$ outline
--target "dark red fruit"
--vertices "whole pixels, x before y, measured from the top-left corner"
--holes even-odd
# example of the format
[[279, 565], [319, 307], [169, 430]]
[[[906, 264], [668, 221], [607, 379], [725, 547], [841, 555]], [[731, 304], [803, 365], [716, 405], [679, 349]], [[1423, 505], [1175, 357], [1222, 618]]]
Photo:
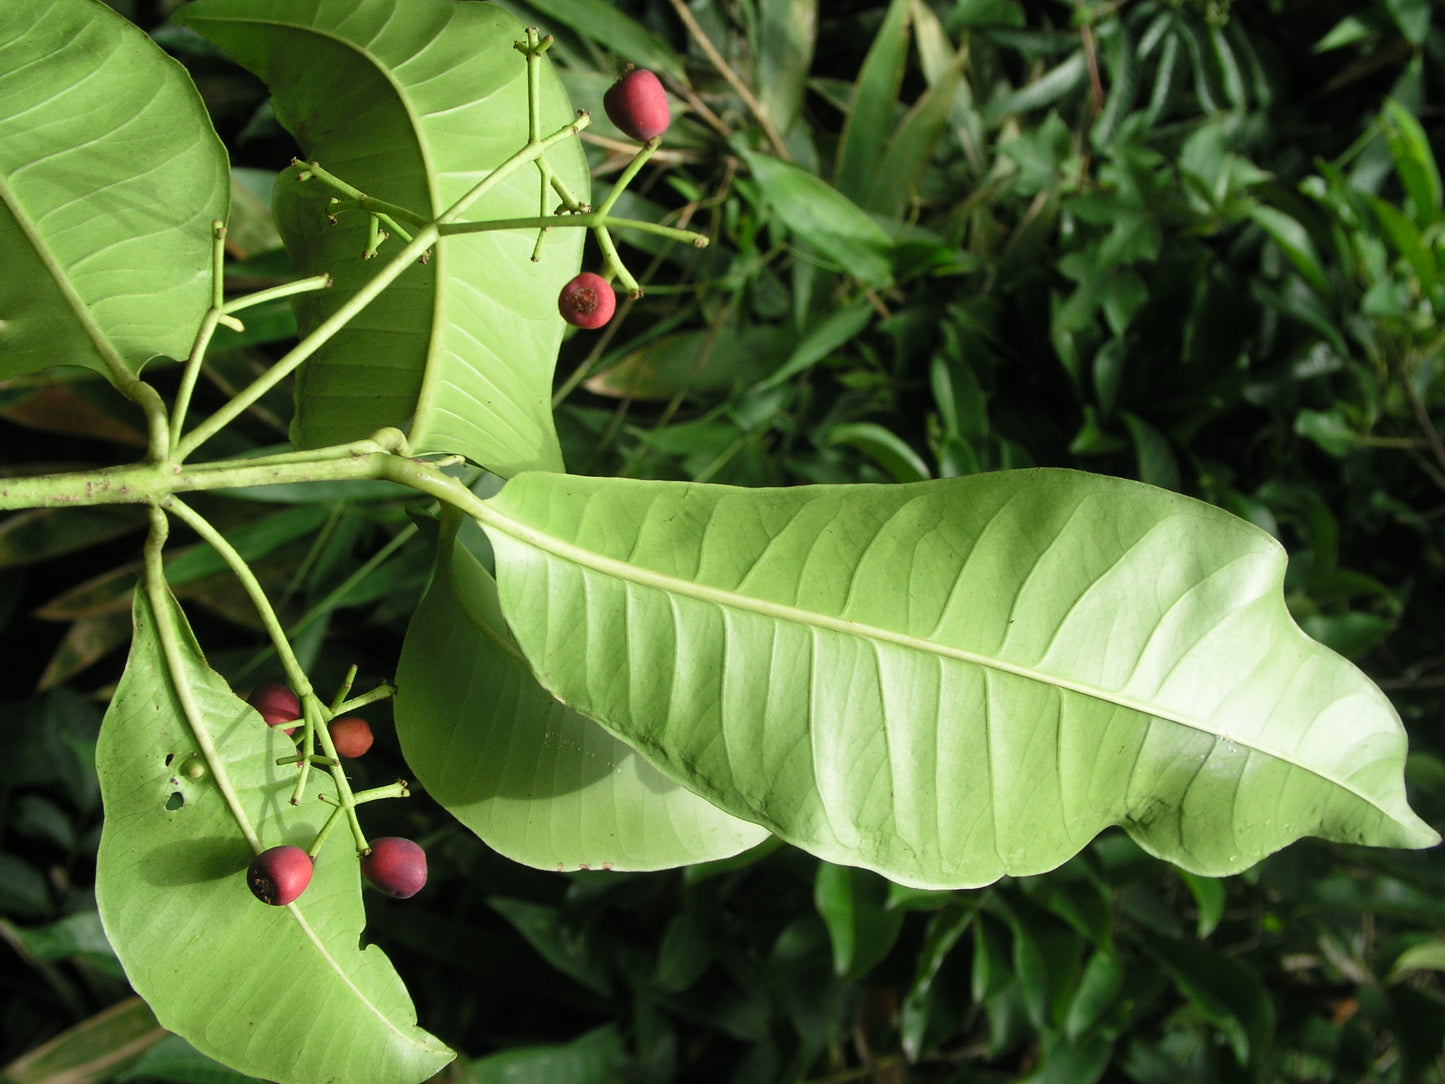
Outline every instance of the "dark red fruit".
[[247, 872], [247, 882], [253, 894], [265, 904], [280, 906], [292, 903], [305, 891], [312, 877], [313, 861], [300, 847], [285, 845], [271, 848], [260, 853], [252, 861]]
[[600, 276], [591, 272], [582, 272], [569, 281], [561, 290], [558, 304], [560, 313], [567, 322], [579, 328], [594, 329], [605, 325], [613, 315], [616, 305], [616, 298], [613, 287]]
[[644, 142], [659, 136], [666, 131], [670, 123], [670, 113], [666, 93], [657, 77], [649, 70], [635, 69], [628, 72], [606, 92], [603, 99], [605, 112], [614, 125], [631, 138]]
[[425, 852], [417, 843], [403, 837], [383, 837], [371, 841], [371, 850], [360, 859], [362, 874], [373, 887], [390, 896], [402, 899], [409, 898], [421, 890], [427, 880], [427, 868]]
[[[300, 719], [302, 715], [301, 705], [295, 693], [287, 685], [276, 683], [268, 683], [254, 688], [247, 701], [260, 713], [268, 725], [273, 727]], [[289, 736], [296, 728], [290, 726], [284, 730]]]
[[365, 720], [356, 716], [348, 716], [331, 721], [328, 726], [329, 733], [338, 756], [345, 758], [357, 758], [367, 752], [373, 743], [373, 733]]

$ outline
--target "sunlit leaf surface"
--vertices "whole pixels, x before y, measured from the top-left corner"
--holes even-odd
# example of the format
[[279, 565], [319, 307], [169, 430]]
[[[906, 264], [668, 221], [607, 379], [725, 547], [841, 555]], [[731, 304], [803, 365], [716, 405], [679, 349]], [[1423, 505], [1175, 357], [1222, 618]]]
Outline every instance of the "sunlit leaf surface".
[[1268, 535], [1214, 507], [1136, 482], [1043, 469], [893, 486], [737, 490], [729, 487], [526, 474], [510, 481], [481, 520], [496, 549], [502, 610], [539, 678], [563, 700], [634, 744], [665, 771], [723, 806], [830, 860], [872, 867], [899, 881], [924, 886], [969, 886], [1057, 867], [1108, 825], [1120, 824], [1146, 849], [1199, 874], [1234, 873], [1302, 835], [1394, 847], [1427, 847], [1439, 839], [1407, 806], [1402, 780], [1406, 736], [1388, 700], [1358, 669], [1301, 633], [1281, 597], [1285, 553]]
[[444, 535], [434, 579], [409, 628], [397, 675], [396, 722], [406, 760], [428, 792], [493, 848], [515, 860], [541, 868], [658, 869], [728, 857], [767, 838], [766, 830], [731, 816], [666, 777], [629, 746], [560, 703], [535, 681], [500, 612], [494, 580], [475, 556], [451, 534]]
[[[345, 827], [333, 835], [317, 858], [314, 879], [299, 901], [287, 907], [270, 907], [251, 896], [244, 875], [253, 853], [216, 782], [227, 778], [262, 846], [309, 845], [329, 808], [318, 800], [289, 805], [295, 769], [274, 763], [294, 749], [208, 667], [179, 609], [167, 599], [180, 630], [181, 671], [170, 672], [146, 591], [136, 592], [136, 633], [127, 667], [103, 724], [96, 755], [106, 816], [98, 856], [96, 893], [104, 928], [132, 983], [165, 1027], [187, 1038], [197, 1049], [244, 1073], [285, 1084], [354, 1083], [401, 1084], [429, 1079], [454, 1055], [418, 1025], [407, 991], [380, 949], [359, 945], [364, 920], [358, 864]], [[220, 761], [207, 764], [175, 698], [175, 682], [187, 682], [200, 704]]]

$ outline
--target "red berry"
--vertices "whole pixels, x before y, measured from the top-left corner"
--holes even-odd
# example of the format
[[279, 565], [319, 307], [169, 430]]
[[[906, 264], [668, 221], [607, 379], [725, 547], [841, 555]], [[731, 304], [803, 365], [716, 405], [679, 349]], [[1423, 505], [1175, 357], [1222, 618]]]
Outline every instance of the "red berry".
[[371, 841], [371, 850], [360, 859], [362, 874], [371, 885], [389, 896], [404, 899], [415, 895], [426, 884], [427, 868], [425, 852], [417, 843], [403, 837], [384, 837]]
[[[287, 685], [276, 683], [268, 683], [254, 688], [247, 701], [257, 710], [268, 725], [273, 727], [300, 719], [302, 715], [301, 705], [295, 693]], [[290, 727], [285, 729], [286, 734], [291, 735], [296, 728]]]
[[616, 82], [604, 95], [604, 110], [614, 125], [628, 136], [641, 142], [646, 142], [664, 133], [670, 124], [670, 113], [666, 94], [658, 78], [650, 71], [643, 69], [632, 69]]
[[367, 752], [373, 743], [373, 733], [365, 720], [356, 716], [348, 716], [331, 721], [328, 726], [329, 733], [338, 756], [345, 758], [357, 758]]
[[313, 871], [313, 860], [299, 847], [287, 845], [270, 848], [260, 853], [252, 861], [247, 872], [247, 882], [253, 894], [265, 904], [280, 906], [292, 903], [302, 894], [309, 884]]
[[583, 329], [594, 329], [605, 325], [613, 315], [616, 305], [616, 297], [613, 288], [600, 276], [591, 272], [582, 272], [569, 281], [561, 290], [558, 304], [560, 313], [569, 324]]

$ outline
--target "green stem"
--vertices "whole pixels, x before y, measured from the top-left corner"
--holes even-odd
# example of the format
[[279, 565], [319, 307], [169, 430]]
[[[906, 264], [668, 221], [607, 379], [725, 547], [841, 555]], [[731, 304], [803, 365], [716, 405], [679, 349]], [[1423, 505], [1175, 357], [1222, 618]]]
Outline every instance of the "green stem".
[[341, 707], [353, 685], [359, 669], [354, 663], [349, 668], [337, 693], [333, 698], [330, 707], [330, 711], [333, 718], [341, 713]]
[[190, 403], [201, 369], [205, 354], [215, 331], [223, 315], [223, 309], [215, 303], [205, 314], [192, 345], [178, 388], [168, 426], [167, 455], [171, 455], [179, 442]]
[[603, 254], [606, 267], [614, 273], [630, 296], [635, 298], [642, 297], [643, 290], [620, 257], [606, 223], [611, 209], [616, 203], [625, 189], [660, 146], [660, 137], [656, 137], [643, 145], [615, 182], [609, 194], [595, 212], [602, 217], [602, 224], [593, 227], [594, 236]]
[[556, 227], [589, 228], [622, 228], [631, 229], [687, 243], [697, 248], [705, 248], [709, 238], [696, 232], [667, 226], [649, 221], [614, 217], [598, 211], [450, 224], [440, 229], [441, 235], [447, 236], [505, 230], [549, 229]]
[[384, 684], [368, 692], [353, 698], [342, 701], [333, 707], [333, 714], [337, 715], [349, 713], [371, 704], [393, 697], [396, 692], [395, 686]]
[[338, 805], [330, 814], [306, 852], [314, 861], [340, 818], [345, 812], [344, 807]]
[[221, 220], [213, 220], [212, 227], [211, 304], [203, 318], [192, 345], [173, 404], [168, 426], [167, 455], [172, 454], [179, 439], [205, 354], [214, 333], [224, 316], [224, 269], [226, 226]]
[[[356, 813], [356, 799], [340, 763], [340, 757], [336, 750], [328, 728], [319, 718], [320, 703], [314, 699], [307, 705], [318, 714], [315, 737], [321, 744], [325, 758], [326, 765], [336, 788], [337, 799], [349, 822], [358, 854], [368, 850], [367, 840]], [[311, 762], [309, 758], [301, 766], [297, 787], [292, 799], [292, 804], [299, 804], [306, 774]], [[309, 720], [313, 711], [308, 711]]]
[[176, 461], [184, 461], [202, 444], [232, 422], [254, 403], [289, 375], [365, 308], [388, 286], [433, 246], [438, 236], [435, 225], [421, 230], [415, 239], [345, 302], [266, 372], [178, 442], [175, 453]]
[[302, 666], [292, 650], [283, 628], [261, 585], [245, 560], [216, 528], [177, 497], [173, 495], [165, 499], [164, 506], [214, 548], [238, 580], [261, 619], [262, 624], [278, 653], [288, 682], [299, 697], [315, 696]]
[[360, 804], [381, 799], [410, 797], [409, 783], [400, 779], [396, 782], [354, 793], [355, 804]]
[[221, 306], [223, 312], [230, 314], [274, 300], [306, 292], [316, 291], [328, 288], [333, 284], [330, 275], [322, 274], [293, 281], [245, 295]]
[[585, 113], [580, 113], [567, 125], [541, 140], [532, 142], [501, 164], [481, 182], [438, 217], [437, 225], [442, 226], [456, 221], [471, 206], [494, 186], [521, 166], [538, 159], [550, 148], [576, 135], [590, 124], [590, 117]]
[[528, 144], [500, 165], [430, 224], [421, 228], [415, 238], [371, 279], [265, 373], [182, 439], [176, 446], [174, 459], [181, 462], [289, 375], [365, 308], [388, 286], [434, 245], [439, 237], [439, 226], [460, 217], [468, 208], [519, 168], [541, 156], [547, 148], [575, 135], [586, 126], [588, 118], [583, 115], [543, 140]]
[[226, 489], [297, 482], [335, 481], [381, 477], [371, 459], [387, 455], [380, 450], [336, 455], [336, 449], [327, 449], [327, 454], [298, 459], [292, 453], [251, 461], [244, 460], [188, 467], [165, 463], [148, 462], [98, 470], [21, 478], [0, 478], [0, 511], [36, 507], [80, 507], [107, 504], [153, 504], [174, 493]]
[[180, 644], [180, 635], [172, 609], [174, 603], [165, 582], [163, 550], [170, 529], [166, 515], [156, 504], [150, 506], [151, 528], [144, 547], [144, 572], [142, 583], [155, 620], [157, 633], [173, 693], [202, 756], [236, 823], [255, 853], [262, 851], [260, 840], [238, 795], [233, 788], [218, 751], [205, 724], [205, 718], [189, 681], [185, 679], [185, 660]]
[[344, 195], [362, 209], [387, 216], [393, 219], [406, 222], [417, 227], [424, 227], [429, 224], [425, 217], [404, 207], [370, 196], [323, 168], [319, 163], [293, 161], [299, 171], [298, 175], [302, 181], [313, 178]]
[[287, 454], [264, 460], [188, 466], [146, 463], [104, 470], [18, 479], [0, 479], [0, 510], [33, 507], [78, 507], [102, 504], [135, 503], [159, 504], [174, 494], [264, 485], [322, 481], [386, 480], [444, 501], [471, 516], [495, 521], [484, 500], [435, 464], [383, 451], [352, 454], [334, 448], [321, 450], [314, 458], [299, 462]]
[[[419, 529], [413, 524], [408, 524], [383, 547], [318, 603], [313, 606], [286, 631], [289, 637], [296, 637], [321, 616], [336, 606], [342, 597], [389, 558], [402, 545], [413, 537]], [[270, 656], [270, 649], [263, 649], [248, 660], [238, 673], [247, 675]]]
[[[365, 838], [355, 817], [349, 784], [339, 767], [340, 761], [327, 728], [321, 705], [263, 589], [244, 559], [210, 523], [176, 497], [172, 496], [165, 501], [167, 507], [215, 549], [239, 581], [258, 614], [281, 661], [288, 682], [303, 703], [305, 730], [298, 776], [291, 800], [293, 805], [299, 804], [303, 795], [313, 762], [324, 764], [330, 770], [342, 806], [351, 810], [350, 815], [359, 848], [365, 846]], [[311, 756], [315, 741], [320, 741], [325, 760]]]
[[628, 295], [634, 298], [643, 296], [643, 290], [635, 278], [625, 266], [605, 225], [594, 228], [594, 236], [603, 254], [605, 266], [616, 275]]
[[657, 150], [661, 141], [660, 136], [644, 143], [615, 181], [608, 195], [600, 206], [595, 209], [597, 213], [605, 216], [609, 213], [627, 187]]

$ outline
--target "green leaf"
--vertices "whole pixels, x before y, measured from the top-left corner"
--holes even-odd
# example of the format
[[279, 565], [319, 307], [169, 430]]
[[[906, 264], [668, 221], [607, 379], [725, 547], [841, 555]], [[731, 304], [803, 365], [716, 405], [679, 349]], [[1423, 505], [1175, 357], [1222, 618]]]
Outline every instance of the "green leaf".
[[585, 1034], [569, 1043], [546, 1046], [527, 1046], [515, 1047], [474, 1062], [468, 1067], [465, 1078], [466, 1084], [615, 1084], [626, 1079], [626, 1055], [622, 1039], [614, 1025], [608, 1025]]
[[1182, 871], [1181, 876], [1194, 899], [1197, 911], [1196, 934], [1201, 939], [1206, 938], [1217, 928], [1224, 915], [1227, 898], [1224, 882], [1214, 878], [1202, 877]]
[[1389, 982], [1397, 982], [1409, 972], [1422, 970], [1445, 971], [1445, 941], [1437, 938], [1413, 945], [1400, 954], [1391, 968]]
[[857, 978], [863, 976], [888, 955], [900, 933], [905, 912], [901, 909], [889, 907], [889, 883], [866, 871], [824, 862], [819, 865], [815, 881], [814, 903], [827, 928], [832, 945], [835, 972], [839, 977]]
[[1408, 42], [1417, 49], [1425, 44], [1431, 21], [1431, 0], [1384, 0], [1384, 5]]
[[[178, 13], [177, 20], [213, 39], [268, 84], [277, 114], [312, 159], [361, 191], [430, 218], [446, 209], [525, 144], [527, 137], [526, 64], [512, 44], [523, 36], [522, 24], [492, 5], [412, 0], [402, 20], [389, 0], [337, 5], [318, 0], [201, 0]], [[564, 326], [555, 306], [558, 293], [580, 264], [582, 230], [553, 229], [537, 263], [531, 262], [535, 230], [450, 235], [439, 241], [429, 262], [410, 268], [352, 323], [305, 363], [299, 372], [293, 442], [314, 448], [364, 437], [387, 425], [408, 429], [413, 451], [459, 453], [503, 476], [525, 468], [562, 468], [550, 407], [552, 373]], [[332, 192], [317, 181], [299, 182], [293, 169], [276, 181], [276, 219], [300, 274], [330, 273], [334, 288], [299, 296], [297, 310], [300, 329], [307, 333], [356, 292], [401, 242], [384, 243], [376, 261], [365, 261], [366, 215], [344, 211], [334, 227], [325, 217]], [[515, 171], [468, 213], [474, 221], [544, 214], [535, 166]], [[581, 147], [573, 140], [548, 152], [552, 166], [577, 199], [587, 202], [589, 185]], [[543, 62], [540, 104], [544, 134], [564, 126], [574, 114], [550, 65]]]
[[816, 43], [818, 16], [818, 0], [761, 0], [758, 32], [757, 67], [754, 81], [757, 98], [764, 112], [780, 132], [787, 133], [797, 119], [804, 99]]
[[847, 444], [855, 447], [878, 463], [894, 481], [905, 482], [917, 481], [930, 478], [930, 471], [920, 456], [899, 436], [875, 423], [860, 422], [835, 426], [829, 431], [828, 442], [834, 444]]
[[902, 215], [917, 197], [933, 158], [939, 140], [948, 123], [955, 96], [968, 55], [967, 50], [960, 50], [934, 83], [928, 87], [897, 125], [879, 159], [885, 168], [874, 168], [862, 205], [873, 211], [894, 216]]
[[1374, 196], [1364, 195], [1364, 200], [1373, 213], [1384, 237], [1407, 262], [1420, 281], [1420, 291], [1427, 296], [1433, 294], [1440, 272], [1440, 263], [1432, 249], [1426, 246], [1420, 227], [1396, 207]]
[[153, 1014], [140, 998], [129, 997], [84, 1020], [4, 1067], [4, 1080], [9, 1084], [83, 1084], [112, 1079], [117, 1067], [166, 1038], [166, 1031], [158, 1025]]
[[1386, 100], [1384, 109], [1389, 146], [1396, 169], [1410, 201], [1410, 213], [1414, 222], [1423, 227], [1439, 221], [1442, 213], [1442, 181], [1428, 136], [1417, 118], [1395, 101]]
[[7, 0], [0, 8], [0, 260], [0, 380], [62, 364], [83, 365], [114, 378], [122, 371], [136, 373], [156, 354], [184, 357], [211, 300], [212, 222], [227, 217], [228, 159], [189, 76], [137, 27], [94, 0]]
[[877, 223], [843, 194], [806, 170], [738, 145], [736, 149], [746, 161], [774, 213], [798, 242], [833, 261], [841, 271], [870, 285], [883, 286], [891, 282], [893, 242]]
[[1240, 1064], [1261, 1063], [1273, 1039], [1275, 1024], [1274, 1004], [1258, 972], [1247, 964], [1206, 945], [1148, 934], [1142, 936], [1142, 944], [1171, 978], [1180, 992], [1212, 1025], [1220, 1030]]
[[1070, 1002], [1064, 1022], [1064, 1031], [1069, 1040], [1074, 1042], [1097, 1032], [1100, 1021], [1115, 1003], [1123, 989], [1125, 975], [1123, 965], [1111, 950], [1100, 950], [1093, 955], [1086, 966]]
[[1248, 217], [1264, 230], [1313, 290], [1326, 301], [1332, 297], [1330, 282], [1314, 244], [1307, 230], [1297, 219], [1274, 207], [1259, 205], [1249, 208]]
[[493, 577], [451, 531], [443, 533], [433, 581], [409, 628], [397, 672], [396, 723], [406, 761], [430, 794], [493, 849], [512, 859], [538, 868], [650, 870], [729, 857], [766, 839], [766, 830], [732, 817], [667, 778], [628, 746], [556, 700], [534, 679], [500, 612]]
[[1085, 82], [1088, 74], [1086, 59], [1082, 52], [1075, 52], [1048, 72], [1017, 90], [1007, 93], [988, 102], [985, 108], [985, 116], [995, 122], [1011, 115], [1024, 113], [1054, 104]]
[[891, 0], [854, 85], [838, 151], [834, 179], [837, 190], [861, 206], [874, 208], [873, 194], [888, 161], [884, 149], [895, 129], [895, 113], [909, 50], [911, 0]]
[[[454, 1055], [418, 1026], [407, 991], [380, 949], [357, 945], [364, 921], [358, 864], [342, 830], [319, 855], [312, 883], [298, 903], [271, 908], [250, 895], [243, 875], [253, 853], [220, 785], [228, 784], [260, 846], [308, 845], [327, 814], [321, 802], [289, 805], [295, 769], [275, 765], [293, 748], [284, 734], [272, 729], [207, 666], [181, 611], [166, 593], [167, 612], [159, 622], [145, 590], [137, 590], [134, 612], [136, 631], [129, 661], [102, 727], [95, 756], [106, 814], [97, 861], [96, 896], [106, 933], [137, 993], [147, 1000], [159, 1021], [204, 1053], [241, 1072], [286, 1084], [367, 1081], [385, 1084], [427, 1080]], [[204, 752], [185, 720], [175, 689], [183, 681], [198, 701], [216, 756], [196, 780], [180, 767]], [[175, 631], [176, 671], [168, 664], [161, 623]]]
[[135, 533], [145, 524], [145, 514], [135, 507], [122, 505], [80, 508], [37, 508], [10, 515], [0, 522], [0, 568], [36, 563], [81, 550], [93, 545]]
[[258, 1084], [254, 1078], [231, 1070], [201, 1053], [180, 1037], [162, 1032], [164, 1037], [113, 1079], [118, 1084], [139, 1081], [146, 1084], [162, 1081], [172, 1084]]
[[782, 364], [757, 386], [761, 388], [769, 388], [785, 382], [808, 369], [860, 334], [871, 322], [877, 312], [871, 300], [863, 298], [844, 308], [840, 308], [817, 321], [798, 340]]
[[605, 0], [527, 0], [528, 6], [546, 17], [571, 28], [584, 37], [594, 40], [616, 54], [619, 61], [624, 61], [681, 79], [685, 77], [684, 64], [666, 40]]
[[1392, 847], [1427, 847], [1439, 837], [1407, 807], [1402, 780], [1406, 735], [1388, 701], [1357, 669], [1300, 633], [1282, 602], [1285, 554], [1269, 535], [1219, 509], [1141, 484], [1061, 470], [1003, 472], [907, 485], [740, 490], [724, 486], [522, 474], [476, 512], [496, 551], [502, 612], [539, 679], [568, 705], [600, 722], [698, 793], [830, 861], [870, 867], [895, 880], [924, 887], [964, 887], [1057, 867], [1109, 824], [1122, 825], [1147, 850], [1197, 873], [1238, 872], [1303, 834]]

